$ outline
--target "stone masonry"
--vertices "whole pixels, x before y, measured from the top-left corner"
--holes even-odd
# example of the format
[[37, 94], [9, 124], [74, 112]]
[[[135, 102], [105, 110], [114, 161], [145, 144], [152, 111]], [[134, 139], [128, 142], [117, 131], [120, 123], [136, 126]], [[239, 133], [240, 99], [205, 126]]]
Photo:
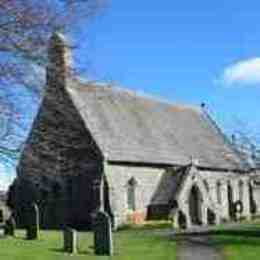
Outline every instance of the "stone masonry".
[[49, 63], [47, 69], [47, 84], [43, 99], [24, 148], [17, 169], [17, 177], [9, 194], [9, 201], [19, 227], [26, 225], [25, 209], [35, 201], [39, 207], [40, 226], [44, 228], [63, 228], [67, 226], [79, 229], [90, 229], [98, 211], [103, 210], [110, 216], [114, 228], [127, 223], [141, 223], [146, 220], [177, 218], [180, 213], [185, 216], [187, 226], [209, 224], [211, 218], [216, 223], [233, 220], [234, 203], [240, 201], [243, 206], [242, 218], [249, 218], [260, 213], [259, 173], [244, 160], [210, 117], [202, 108], [183, 105], [174, 105], [140, 96], [129, 91], [91, 82], [84, 83], [72, 72], [72, 55], [68, 43], [61, 34], [56, 33], [50, 38], [49, 55]]

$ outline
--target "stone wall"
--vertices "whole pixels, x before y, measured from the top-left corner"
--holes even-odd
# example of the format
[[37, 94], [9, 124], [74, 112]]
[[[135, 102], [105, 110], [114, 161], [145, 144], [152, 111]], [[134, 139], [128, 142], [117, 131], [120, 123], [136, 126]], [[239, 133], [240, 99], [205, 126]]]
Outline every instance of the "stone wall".
[[[182, 172], [178, 173], [172, 169], [167, 168], [143, 167], [124, 165], [112, 165], [107, 163], [105, 166], [105, 173], [108, 183], [110, 204], [116, 226], [131, 222], [141, 222], [145, 219], [156, 216], [166, 219], [169, 215], [171, 209], [170, 205], [171, 201], [176, 200], [180, 210], [184, 212], [188, 219], [188, 224], [191, 225], [189, 206], [189, 198], [192, 186], [197, 185], [201, 191], [203, 199], [202, 208], [202, 224], [208, 224], [207, 213], [208, 208], [216, 214], [216, 223], [231, 220], [228, 197], [228, 185], [230, 185], [232, 190], [233, 195], [232, 202], [236, 202], [237, 200], [241, 200], [243, 204], [243, 212], [241, 217], [250, 218], [249, 186], [250, 180], [249, 175], [232, 172], [207, 170], [200, 170], [195, 167], [191, 167], [186, 178], [182, 178], [180, 183], [180, 175], [185, 174]], [[128, 210], [127, 199], [127, 187], [129, 180], [134, 179], [136, 182], [136, 211]], [[153, 210], [154, 215], [150, 216], [149, 211]], [[238, 186], [242, 184], [242, 192]]]
[[102, 157], [96, 145], [66, 92], [61, 90], [58, 93], [62, 96], [61, 100], [53, 100], [52, 93], [53, 91], [52, 86], [48, 88], [28, 139], [17, 169], [18, 177], [16, 183], [16, 203], [18, 216], [22, 217], [23, 208], [30, 204], [33, 201], [39, 201], [40, 210], [42, 205], [46, 211], [53, 213], [52, 215], [46, 214], [50, 218], [42, 217], [44, 226], [60, 224], [64, 223], [66, 215], [66, 221], [73, 223], [85, 223], [90, 221], [88, 220], [82, 221], [96, 206], [93, 183], [100, 179], [103, 172], [102, 165]]
[[253, 172], [250, 177], [251, 177], [251, 181], [250, 183], [253, 196], [253, 198], [255, 202], [255, 215], [260, 216], [260, 170], [257, 170]]
[[256, 204], [256, 215], [260, 215], [260, 187], [258, 186], [254, 186], [253, 189], [254, 196]]
[[[121, 165], [112, 165], [107, 163], [105, 166], [105, 173], [108, 183], [109, 189], [110, 205], [115, 219], [116, 225], [120, 225], [129, 222], [129, 221], [140, 222], [148, 217], [153, 218], [156, 212], [157, 217], [167, 217], [166, 215], [169, 211], [169, 202], [172, 198], [174, 193], [176, 175], [173, 170], [170, 170], [166, 168], [145, 167]], [[136, 182], [136, 190], [135, 194], [136, 208], [134, 212], [128, 209], [127, 202], [127, 187], [129, 180], [134, 179]]]
[[103, 158], [86, 125], [79, 114], [66, 90], [66, 85], [69, 80], [67, 74], [66, 49], [60, 39], [55, 36], [49, 51], [50, 61], [47, 72], [47, 87], [41, 104], [20, 159], [17, 169], [17, 179], [13, 188], [12, 203], [16, 211], [18, 223], [23, 224], [23, 212], [31, 203], [36, 201], [40, 208], [40, 212], [44, 212], [41, 219], [43, 226], [50, 227], [62, 225], [67, 222], [76, 225], [87, 225], [90, 220], [90, 215], [100, 203], [99, 193], [98, 189], [92, 189], [100, 182], [103, 171], [102, 164]]
[[[187, 217], [188, 225], [192, 225], [190, 213], [189, 208], [189, 199], [191, 188], [195, 185], [198, 187], [202, 195], [202, 224], [208, 224], [207, 217], [207, 209], [212, 210], [216, 215], [216, 222], [228, 221], [232, 219], [231, 218], [229, 209], [230, 207], [228, 197], [228, 185], [230, 185], [232, 190], [233, 196], [232, 202], [235, 202], [239, 200], [243, 203], [243, 212], [241, 216], [246, 218], [250, 218], [249, 197], [249, 187], [250, 177], [245, 174], [241, 174], [232, 172], [218, 171], [200, 170], [195, 167], [192, 167], [183, 187], [176, 199], [178, 200], [179, 207]], [[239, 185], [242, 185], [242, 193], [239, 187]]]
[[[204, 171], [200, 171], [199, 174], [201, 178], [207, 182], [210, 188], [209, 193], [210, 193], [212, 202], [216, 205], [218, 212], [223, 219], [229, 219], [229, 212], [228, 208], [229, 208], [228, 202], [227, 189], [229, 183], [233, 191], [233, 202], [240, 200], [242, 201], [244, 210], [243, 211], [244, 217], [249, 215], [249, 176], [246, 174], [242, 174], [230, 172]], [[220, 184], [221, 196], [221, 201], [222, 202], [218, 203], [217, 194], [217, 186], [218, 182]], [[239, 192], [240, 194], [239, 187], [240, 183], [243, 185], [242, 190], [242, 194], [240, 198]]]
[[11, 216], [11, 212], [9, 208], [6, 204], [6, 201], [0, 201], [0, 224], [2, 224]]

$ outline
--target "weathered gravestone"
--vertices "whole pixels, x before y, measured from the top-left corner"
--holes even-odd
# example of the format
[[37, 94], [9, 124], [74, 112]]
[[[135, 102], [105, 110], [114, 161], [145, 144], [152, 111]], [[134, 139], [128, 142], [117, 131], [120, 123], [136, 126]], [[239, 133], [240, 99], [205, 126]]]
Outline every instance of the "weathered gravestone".
[[70, 253], [77, 253], [77, 234], [76, 230], [69, 228], [65, 228], [64, 233], [63, 231], [64, 243], [64, 251]]
[[34, 240], [38, 239], [39, 233], [39, 210], [37, 204], [33, 203], [29, 209], [28, 208], [27, 217], [27, 223], [26, 234], [26, 238], [29, 240]]
[[109, 215], [106, 213], [101, 211], [97, 213], [94, 223], [94, 242], [95, 254], [98, 255], [112, 255], [113, 253], [113, 245], [112, 234], [111, 221]]
[[0, 221], [1, 223], [4, 222], [4, 214], [2, 209], [0, 209]]
[[186, 229], [187, 227], [187, 219], [185, 214], [180, 210], [179, 210], [177, 218], [177, 223], [178, 227], [182, 229]]
[[13, 216], [9, 216], [11, 217], [5, 222], [4, 231], [4, 235], [14, 236], [15, 234], [16, 223], [14, 218]]

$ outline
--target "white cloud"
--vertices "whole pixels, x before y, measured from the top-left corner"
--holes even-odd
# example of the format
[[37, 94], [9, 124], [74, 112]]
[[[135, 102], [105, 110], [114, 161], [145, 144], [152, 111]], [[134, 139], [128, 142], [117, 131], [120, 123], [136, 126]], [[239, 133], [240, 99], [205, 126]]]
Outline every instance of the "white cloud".
[[260, 57], [255, 57], [250, 59], [239, 61], [225, 68], [225, 69], [221, 78], [222, 83], [229, 86], [238, 85], [236, 84], [243, 85], [254, 85], [259, 84], [260, 86]]

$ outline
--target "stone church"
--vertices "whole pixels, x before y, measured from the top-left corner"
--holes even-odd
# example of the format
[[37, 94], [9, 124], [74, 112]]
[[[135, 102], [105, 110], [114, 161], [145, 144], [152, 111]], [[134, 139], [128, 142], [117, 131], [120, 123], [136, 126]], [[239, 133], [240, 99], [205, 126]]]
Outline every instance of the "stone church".
[[17, 170], [17, 177], [11, 188], [11, 202], [19, 224], [24, 224], [25, 209], [31, 202], [37, 202], [40, 209], [42, 227], [50, 228], [68, 225], [81, 229], [89, 228], [97, 211], [101, 209], [107, 212], [111, 217], [114, 228], [128, 223], [139, 223], [151, 219], [182, 219], [186, 226], [214, 224], [235, 219], [235, 205], [239, 205], [240, 217], [249, 218], [258, 212], [259, 206], [256, 176], [257, 172], [249, 161], [245, 160], [208, 114], [202, 106], [197, 107], [171, 104], [136, 94], [128, 90], [90, 82], [81, 82], [72, 71], [72, 57], [69, 46], [63, 36], [57, 33], [50, 38], [49, 53], [49, 64], [47, 68], [47, 86], [37, 115], [23, 150]]

